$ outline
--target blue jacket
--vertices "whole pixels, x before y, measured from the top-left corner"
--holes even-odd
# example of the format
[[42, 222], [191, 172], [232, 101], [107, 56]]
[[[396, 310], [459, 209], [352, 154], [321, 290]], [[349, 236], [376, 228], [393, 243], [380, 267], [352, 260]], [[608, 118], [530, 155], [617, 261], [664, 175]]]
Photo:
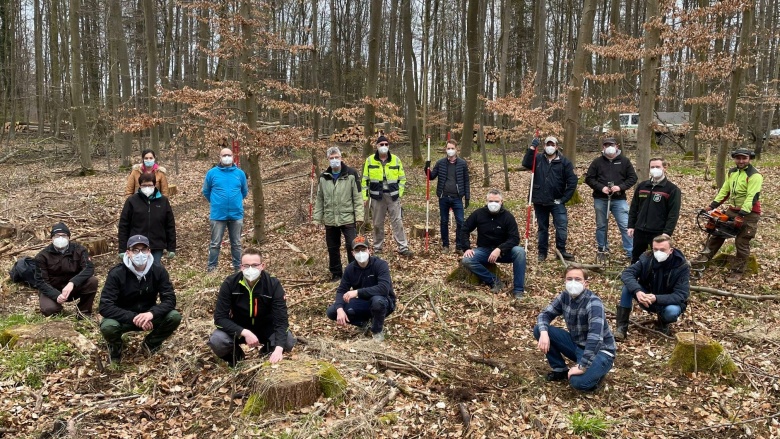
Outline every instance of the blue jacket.
[[[532, 200], [533, 204], [550, 205], [555, 204], [554, 201], [558, 199], [562, 205], [571, 199], [576, 189], [578, 180], [573, 168], [572, 162], [558, 152], [552, 161], [547, 160], [545, 154], [541, 153], [536, 155], [536, 164]], [[523, 158], [522, 166], [528, 169], [532, 169], [535, 151], [529, 148]]]
[[205, 177], [202, 190], [203, 195], [210, 202], [210, 219], [215, 221], [236, 220], [242, 220], [244, 215], [243, 200], [248, 194], [248, 188], [245, 172], [234, 165], [229, 167], [221, 166], [216, 166], [209, 170]]
[[[467, 162], [458, 156], [455, 163], [455, 167], [456, 183], [459, 197], [465, 197], [466, 200], [470, 200], [470, 189], [469, 172]], [[433, 180], [438, 178], [436, 192], [437, 197], [441, 198], [444, 190], [448, 173], [448, 158], [446, 157], [437, 161], [430, 173], [430, 179]]]

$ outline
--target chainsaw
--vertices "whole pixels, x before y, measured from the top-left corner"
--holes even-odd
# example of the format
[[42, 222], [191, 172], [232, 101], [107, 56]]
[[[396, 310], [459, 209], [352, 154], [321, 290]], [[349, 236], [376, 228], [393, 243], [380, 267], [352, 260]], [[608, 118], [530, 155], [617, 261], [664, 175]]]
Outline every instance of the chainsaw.
[[728, 215], [718, 210], [708, 211], [703, 209], [698, 212], [696, 219], [697, 226], [708, 235], [720, 238], [734, 238], [739, 232], [739, 227], [736, 225], [734, 220], [730, 219]]

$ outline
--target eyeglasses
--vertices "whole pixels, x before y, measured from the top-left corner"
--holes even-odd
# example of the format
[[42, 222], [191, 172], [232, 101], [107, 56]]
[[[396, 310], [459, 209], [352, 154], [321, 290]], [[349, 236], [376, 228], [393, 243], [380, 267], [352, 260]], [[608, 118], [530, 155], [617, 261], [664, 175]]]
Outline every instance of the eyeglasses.
[[136, 255], [140, 253], [148, 253], [150, 252], [150, 248], [149, 247], [146, 247], [142, 248], [133, 248], [129, 250], [131, 253]]
[[156, 186], [153, 184], [143, 184], [139, 187], [149, 187], [151, 188]]
[[611, 146], [615, 146], [617, 144], [613, 143], [604, 143], [603, 146], [607, 147]]
[[379, 146], [389, 146], [389, 143], [379, 143]]
[[255, 268], [257, 269], [262, 268], [263, 264], [261, 263], [257, 264], [242, 264], [239, 266], [243, 269], [250, 268]]

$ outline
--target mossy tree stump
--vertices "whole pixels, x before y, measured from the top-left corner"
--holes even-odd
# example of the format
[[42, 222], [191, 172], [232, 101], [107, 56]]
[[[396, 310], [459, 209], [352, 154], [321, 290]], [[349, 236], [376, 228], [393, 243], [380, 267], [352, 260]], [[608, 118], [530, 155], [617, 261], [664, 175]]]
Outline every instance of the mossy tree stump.
[[[482, 283], [478, 277], [473, 273], [461, 264], [460, 264], [446, 277], [446, 282], [464, 282], [470, 285], [481, 285]], [[488, 264], [486, 267], [490, 272], [506, 282], [511, 282], [511, 278], [506, 278], [502, 274], [498, 264]]]
[[[736, 256], [734, 255], [720, 252], [705, 265], [710, 266], [724, 267], [726, 268], [731, 267], [731, 265]], [[751, 254], [748, 258], [744, 273], [746, 275], [755, 274], [759, 274], [759, 265], [754, 254]]]
[[95, 256], [105, 254], [109, 252], [109, 247], [106, 239], [102, 238], [91, 238], [93, 239], [80, 240], [79, 243], [85, 247], [86, 247], [89, 252], [90, 256]]
[[340, 398], [343, 394], [347, 383], [334, 366], [327, 362], [308, 359], [304, 360], [284, 360], [274, 367], [267, 364], [260, 370], [253, 383], [253, 391], [246, 403], [242, 412], [243, 416], [255, 416], [267, 411], [284, 412], [312, 405], [322, 395], [331, 398]]
[[730, 374], [736, 371], [736, 367], [729, 355], [719, 343], [704, 335], [691, 332], [681, 332], [676, 334], [677, 343], [668, 363], [671, 368], [686, 373], [702, 372]]
[[73, 329], [73, 327], [67, 321], [52, 321], [39, 324], [29, 324], [12, 326], [0, 331], [0, 345], [14, 348], [28, 346], [45, 341], [54, 341], [68, 344], [73, 346], [81, 352], [85, 354], [93, 352], [97, 349], [96, 345], [83, 335]]
[[17, 231], [15, 227], [11, 224], [0, 224], [0, 239], [7, 238], [16, 238]]
[[[414, 224], [411, 229], [410, 232], [412, 238], [420, 238], [425, 239], [425, 224]], [[429, 224], [428, 235], [430, 239], [436, 236], [436, 232], [434, 228]]]

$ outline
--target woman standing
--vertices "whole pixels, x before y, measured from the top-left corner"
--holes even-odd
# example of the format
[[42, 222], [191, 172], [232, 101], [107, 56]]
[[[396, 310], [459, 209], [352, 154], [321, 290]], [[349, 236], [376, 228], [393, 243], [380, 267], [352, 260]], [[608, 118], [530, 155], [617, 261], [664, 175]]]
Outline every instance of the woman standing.
[[129, 196], [135, 194], [139, 189], [138, 179], [143, 174], [150, 174], [154, 176], [156, 181], [156, 187], [163, 196], [169, 196], [168, 183], [165, 168], [156, 164], [156, 157], [153, 150], [147, 149], [142, 152], [143, 163], [139, 164], [133, 165], [131, 173], [128, 177], [126, 185], [125, 196]]
[[154, 174], [144, 173], [137, 179], [140, 188], [137, 192], [126, 199], [120, 218], [118, 226], [118, 248], [120, 259], [126, 251], [126, 243], [130, 236], [142, 235], [148, 238], [155, 264], [160, 264], [165, 250], [167, 250], [169, 259], [175, 257], [176, 245], [176, 235], [174, 215], [169, 201], [155, 186], [155, 179]]

